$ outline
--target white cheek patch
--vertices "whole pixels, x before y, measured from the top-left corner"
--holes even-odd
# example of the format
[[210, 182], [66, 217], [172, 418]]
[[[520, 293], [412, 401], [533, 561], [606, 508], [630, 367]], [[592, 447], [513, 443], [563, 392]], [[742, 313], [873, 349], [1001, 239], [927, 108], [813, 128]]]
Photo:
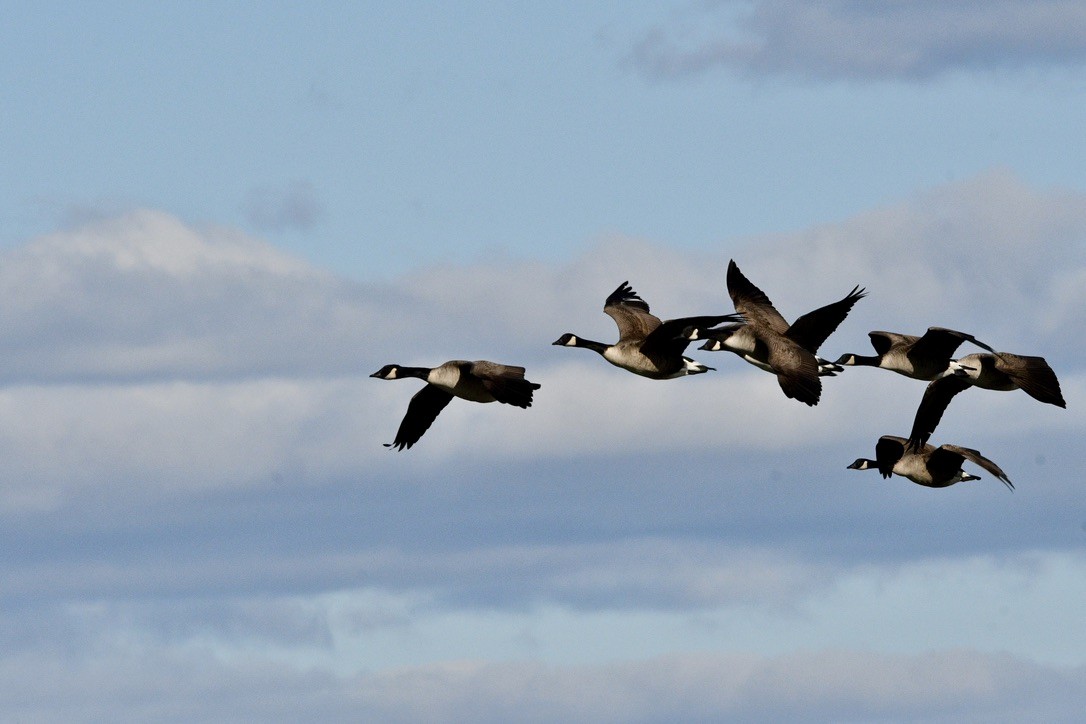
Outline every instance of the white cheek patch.
[[398, 378], [398, 370], [394, 368], [389, 371], [385, 377], [385, 379], [390, 380]]
[[576, 336], [571, 336], [567, 342], [566, 342], [565, 346], [576, 346], [578, 339]]

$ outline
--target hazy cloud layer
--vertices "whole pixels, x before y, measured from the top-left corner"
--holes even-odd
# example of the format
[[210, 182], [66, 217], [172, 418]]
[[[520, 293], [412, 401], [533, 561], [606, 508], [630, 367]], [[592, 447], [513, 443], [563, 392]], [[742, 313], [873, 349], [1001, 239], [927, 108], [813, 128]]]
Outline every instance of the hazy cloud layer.
[[[722, 438], [751, 452], [854, 441], [856, 428], [904, 430], [922, 390], [914, 381], [861, 368], [824, 382], [823, 402], [812, 410], [783, 399], [775, 380], [726, 353], [690, 352], [719, 371], [698, 378], [661, 383], [621, 373], [590, 352], [550, 346], [564, 330], [605, 341], [615, 338], [614, 323], [601, 312], [603, 297], [627, 278], [662, 317], [731, 310], [722, 279], [727, 256], [686, 256], [635, 240], [610, 240], [565, 267], [518, 264], [428, 270], [386, 286], [347, 282], [227, 229], [193, 229], [162, 213], [140, 212], [41, 238], [6, 254], [0, 273], [0, 338], [7, 352], [0, 364], [0, 444], [13, 475], [0, 490], [2, 507], [59, 505], [66, 491], [109, 488], [189, 490], [237, 488], [305, 474], [316, 481], [387, 468], [394, 460], [379, 444], [391, 440], [415, 385], [374, 381], [366, 376], [385, 362], [432, 365], [450, 358], [487, 358], [528, 365], [530, 378], [544, 385], [531, 412], [497, 406], [451, 404], [421, 444], [394, 464], [423, 467], [460, 457], [466, 445], [496, 460], [646, 453], [717, 451]], [[1003, 351], [1044, 355], [1061, 375], [1070, 410], [1035, 405], [1024, 394], [963, 394], [947, 414], [943, 428], [951, 433], [971, 417], [970, 438], [1000, 432], [999, 417], [1013, 414], [1021, 431], [1071, 432], [1081, 426], [1082, 373], [1076, 342], [1086, 332], [1086, 197], [1079, 193], [1034, 190], [999, 171], [927, 193], [850, 219], [790, 236], [750, 239], [736, 257], [790, 319], [864, 284], [870, 293], [820, 351], [826, 356], [869, 351], [868, 329], [919, 333], [931, 324], [963, 329]], [[911, 400], [893, 415], [868, 401], [895, 396]], [[870, 449], [873, 439], [857, 441], [857, 457]]]
[[967, 650], [944, 650], [918, 655], [885, 654], [851, 650], [828, 650], [767, 657], [739, 654], [688, 653], [594, 666], [552, 666], [535, 662], [452, 661], [346, 677], [255, 657], [228, 663], [204, 646], [182, 652], [126, 651], [119, 644], [98, 649], [97, 658], [58, 664], [31, 652], [6, 660], [0, 668], [7, 682], [0, 706], [14, 718], [49, 721], [110, 719], [205, 722], [230, 720], [283, 721], [318, 718], [324, 721], [437, 722], [657, 722], [764, 721], [799, 720], [820, 722], [888, 720], [924, 722], [967, 721], [1073, 721], [1082, 711], [1086, 681], [1083, 669], [1040, 665], [1004, 654], [984, 654]]
[[1072, 0], [1000, 0], [982, 3], [959, 3], [930, 0], [872, 3], [861, 0], [822, 0], [814, 3], [791, 0], [756, 0], [752, 2], [728, 1], [699, 6], [650, 30], [631, 53], [634, 64], [647, 76], [661, 79], [700, 73], [716, 68], [729, 68], [753, 75], [784, 75], [805, 78], [869, 80], [890, 79], [921, 80], [953, 71], [987, 71], [1038, 66], [1081, 65], [1086, 59], [1086, 9]]
[[[601, 311], [604, 297], [627, 278], [662, 318], [732, 311], [722, 276], [730, 254], [683, 254], [640, 240], [610, 237], [564, 267], [524, 263], [432, 268], [386, 284], [358, 284], [325, 273], [238, 232], [219, 228], [192, 228], [161, 212], [142, 211], [44, 237], [2, 255], [0, 292], [7, 302], [0, 311], [0, 339], [8, 353], [0, 363], [0, 378], [9, 383], [183, 380], [270, 376], [313, 377], [368, 372], [375, 362], [433, 360], [433, 355], [550, 361], [582, 359], [577, 352], [548, 346], [565, 330], [605, 340], [614, 336], [614, 325]], [[1086, 196], [1078, 192], [1032, 189], [1007, 172], [995, 171], [832, 224], [791, 235], [728, 241], [743, 270], [791, 317], [837, 299], [858, 283], [871, 292], [823, 349], [830, 356], [847, 340], [865, 341], [863, 332], [875, 321], [912, 328], [932, 323], [963, 327], [994, 345], [1043, 345], [1053, 354], [1073, 354], [1068, 344], [1086, 318], [1086, 250]]]
[[[344, 281], [231, 229], [193, 227], [161, 212], [141, 211], [39, 238], [2, 255], [0, 381], [0, 547], [4, 552], [6, 622], [0, 628], [0, 666], [14, 682], [0, 709], [32, 719], [62, 718], [70, 711], [211, 721], [239, 708], [259, 718], [362, 710], [390, 720], [505, 719], [512, 709], [538, 711], [544, 719], [641, 721], [756, 716], [936, 720], [1008, 712], [1004, 681], [1017, 676], [1023, 717], [1058, 718], [1073, 706], [1081, 672], [1031, 662], [1081, 663], [1059, 615], [1082, 596], [1077, 558], [1086, 526], [1079, 503], [1086, 378], [1075, 340], [1086, 333], [1086, 195], [1034, 188], [999, 170], [802, 233], [728, 241], [729, 254], [683, 254], [641, 239], [607, 238], [569, 264], [508, 263], [427, 269], [384, 284]], [[982, 448], [1019, 484], [1013, 494], [991, 479], [939, 491], [844, 468], [854, 457], [871, 455], [878, 434], [906, 430], [923, 384], [880, 371], [856, 369], [826, 381], [823, 402], [813, 410], [785, 399], [772, 377], [724, 353], [692, 352], [719, 370], [690, 379], [656, 383], [615, 369], [590, 352], [549, 346], [564, 330], [607, 341], [616, 336], [602, 299], [627, 278], [662, 317], [731, 310], [722, 274], [731, 255], [789, 318], [839, 298], [858, 283], [870, 290], [822, 352], [867, 351], [870, 328], [917, 332], [932, 324], [962, 328], [1003, 350], [1046, 356], [1059, 373], [1069, 410], [1040, 405], [1021, 393], [962, 393], [938, 431], [950, 441]], [[382, 363], [433, 364], [452, 357], [522, 363], [542, 386], [532, 410], [453, 403], [416, 448], [402, 455], [385, 450], [418, 384], [368, 379]], [[547, 659], [594, 636], [615, 656], [573, 667]], [[936, 652], [927, 660], [908, 648], [867, 650], [897, 629]], [[864, 697], [903, 679], [924, 702]], [[435, 681], [429, 709], [407, 695], [421, 679]], [[915, 672], [959, 667], [973, 673], [952, 683]], [[654, 697], [640, 697], [649, 670], [666, 672]], [[704, 658], [682, 639], [717, 642]], [[862, 672], [881, 679], [852, 688]]]
[[91, 382], [104, 379], [183, 378], [225, 375], [267, 374], [289, 369], [300, 374], [303, 366], [317, 372], [327, 352], [312, 349], [318, 338], [335, 348], [339, 331], [366, 326], [369, 307], [340, 281], [235, 231], [215, 228], [194, 229], [163, 213], [143, 211], [35, 240], [4, 255], [0, 291], [8, 302], [1, 312], [6, 353], [0, 376], [7, 381]]
[[[850, 650], [799, 654], [771, 659], [740, 656], [719, 657], [710, 655], [676, 656], [608, 666], [556, 670], [536, 664], [484, 664], [460, 662], [395, 673], [362, 682], [362, 699], [378, 705], [390, 721], [523, 721], [648, 722], [733, 720], [767, 722], [786, 720], [823, 721], [873, 720], [883, 717], [921, 722], [953, 719], [963, 715], [971, 720], [1014, 721], [1033, 712], [1041, 718], [1073, 718], [1083, 677], [1081, 670], [1053, 671], [1004, 656], [981, 656], [969, 651], [940, 652], [916, 657], [875, 655]], [[424, 685], [429, 695], [419, 698], [418, 692]]]

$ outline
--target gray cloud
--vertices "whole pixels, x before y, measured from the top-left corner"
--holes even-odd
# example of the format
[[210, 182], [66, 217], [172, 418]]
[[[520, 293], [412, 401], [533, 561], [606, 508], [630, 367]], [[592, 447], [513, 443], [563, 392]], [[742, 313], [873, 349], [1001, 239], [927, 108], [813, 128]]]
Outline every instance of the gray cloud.
[[[722, 353], [693, 353], [720, 370], [711, 375], [664, 385], [623, 374], [583, 351], [553, 348], [548, 343], [566, 330], [608, 341], [615, 326], [601, 311], [603, 296], [627, 277], [663, 317], [731, 309], [722, 278], [728, 255], [685, 255], [638, 240], [606, 240], [568, 265], [505, 264], [431, 269], [383, 285], [341, 280], [232, 230], [191, 228], [163, 213], [144, 211], [44, 237], [5, 254], [0, 273], [3, 400], [0, 410], [0, 449], [15, 476], [0, 492], [4, 507], [46, 510], [93, 490], [141, 496], [164, 490], [191, 495], [274, 485], [281, 480], [337, 480], [363, 469], [433, 471], [437, 461], [455, 461], [480, 435], [495, 442], [483, 454], [507, 464], [573, 456], [713, 454], [723, 438], [750, 451], [793, 450], [855, 441], [856, 426], [890, 432], [912, 420], [909, 404], [895, 416], [867, 401], [872, 397], [920, 396], [915, 382], [864, 369], [827, 381], [822, 405], [796, 413], [770, 377]], [[1077, 192], [1033, 189], [1006, 172], [995, 171], [832, 224], [794, 234], [732, 241], [740, 264], [790, 318], [838, 298], [858, 283], [870, 292], [821, 351], [828, 356], [867, 350], [870, 328], [917, 332], [932, 324], [964, 329], [1005, 351], [1045, 355], [1060, 374], [1070, 406], [1067, 412], [1031, 404], [1021, 393], [963, 395], [945, 417], [944, 431], [976, 441], [1003, 439], [1000, 415], [1013, 415], [1023, 430], [1055, 435], [1070, 434], [1080, 423], [1081, 359], [1074, 341], [1086, 333], [1086, 197]], [[456, 356], [525, 364], [543, 388], [532, 411], [452, 404], [418, 450], [396, 462], [379, 446], [393, 434], [413, 388], [365, 378], [383, 363], [433, 364]], [[850, 459], [867, 454], [874, 438], [853, 442]]]
[[[219, 718], [243, 710], [259, 720], [319, 712], [327, 718], [504, 719], [513, 711], [566, 720], [740, 717], [943, 720], [959, 715], [1052, 719], [1080, 709], [1081, 670], [1043, 667], [1021, 659], [940, 650], [930, 658], [880, 654], [851, 639], [845, 653], [740, 658], [690, 655], [582, 667], [411, 660], [348, 675], [333, 661], [344, 640], [439, 641], [465, 617], [480, 620], [556, 605], [568, 611], [699, 617], [718, 609], [764, 612], [779, 629], [836, 609], [846, 583], [901, 607], [956, 580], [953, 574], [896, 576], [885, 571], [920, 560], [985, 556], [996, 570], [1024, 550], [1076, 550], [1085, 529], [1078, 503], [1086, 377], [1074, 339], [1086, 333], [1086, 198], [1081, 193], [1031, 187], [997, 170], [801, 233], [729, 241], [730, 251], [690, 256], [643, 240], [608, 239], [565, 265], [503, 263], [430, 269], [383, 284], [356, 283], [323, 272], [234, 230], [191, 227], [164, 213], [141, 211], [50, 235], [5, 253], [0, 266], [0, 380], [0, 548], [6, 551], [3, 601], [13, 617], [0, 626], [1, 710], [15, 718]], [[700, 352], [719, 372], [660, 384], [613, 369], [591, 354], [549, 346], [563, 330], [612, 340], [615, 326], [600, 310], [606, 294], [627, 277], [663, 317], [730, 309], [722, 276], [731, 255], [791, 319], [864, 284], [871, 292], [824, 348], [827, 355], [866, 349], [868, 328], [918, 331], [931, 323], [960, 327], [1003, 349], [1047, 355], [1060, 374], [1069, 410], [1037, 405], [1020, 393], [962, 394], [940, 427], [950, 441], [979, 447], [1005, 467], [1019, 486], [1013, 496], [990, 479], [937, 492], [843, 469], [854, 457], [870, 454], [878, 434], [907, 426], [920, 383], [873, 370], [853, 370], [827, 382], [824, 402], [811, 411], [784, 400], [772, 378], [728, 356]], [[532, 411], [454, 404], [410, 455], [383, 450], [415, 387], [366, 379], [382, 362], [432, 363], [455, 355], [524, 363], [544, 386]], [[1060, 621], [1052, 610], [1080, 597], [1017, 573], [1000, 590], [1023, 591], [1015, 620]], [[993, 589], [978, 585], [958, 628], [1002, 623]], [[435, 682], [431, 710], [404, 698], [425, 677]], [[547, 635], [529, 629], [508, 634], [522, 653]], [[1017, 629], [1019, 650], [1059, 649]], [[377, 594], [375, 604], [349, 603], [360, 588]], [[967, 671], [963, 681], [921, 674]], [[641, 695], [656, 672], [653, 701]]]
[[84, 720], [289, 721], [316, 718], [327, 721], [436, 722], [675, 722], [804, 720], [813, 722], [891, 720], [930, 723], [949, 721], [1074, 721], [1085, 705], [1086, 675], [1083, 669], [1041, 665], [1004, 654], [986, 654], [968, 650], [942, 650], [920, 655], [879, 654], [852, 650], [814, 651], [774, 657], [684, 653], [635, 661], [586, 666], [555, 666], [529, 661], [498, 662], [454, 661], [348, 676], [313, 667], [301, 667], [257, 656], [226, 663], [213, 650], [197, 647], [183, 652], [134, 649], [120, 641], [101, 646], [91, 658], [56, 659], [31, 652], [3, 661], [0, 668], [8, 685], [0, 696], [0, 708], [15, 719], [40, 721]]
[[958, 70], [987, 71], [1035, 66], [1082, 65], [1086, 58], [1086, 9], [1072, 0], [1004, 0], [982, 3], [952, 3], [936, 1], [868, 3], [861, 0], [827, 0], [801, 3], [794, 0], [759, 0], [752, 3], [720, 2], [652, 29], [636, 46], [631, 56], [636, 67], [652, 78], [668, 78], [704, 72], [716, 68], [729, 68], [754, 75], [785, 75], [805, 78], [875, 80], [882, 79], [920, 80]]
[[1086, 315], [1082, 278], [1086, 264], [1086, 197], [1077, 192], [1033, 189], [1005, 171], [995, 171], [832, 224], [785, 236], [730, 240], [734, 253], [687, 255], [640, 240], [609, 238], [565, 266], [518, 263], [434, 268], [385, 284], [358, 284], [323, 272], [240, 233], [222, 228], [193, 228], [163, 213], [142, 211], [43, 237], [4, 254], [0, 274], [0, 341], [7, 352], [0, 362], [0, 378], [8, 383], [121, 381], [222, 380], [268, 376], [313, 378], [366, 373], [386, 362], [432, 359], [433, 354], [577, 364], [585, 358], [548, 346], [564, 330], [608, 340], [614, 325], [600, 312], [604, 296], [627, 278], [662, 317], [731, 310], [722, 276], [728, 257], [733, 255], [790, 317], [840, 297], [857, 283], [872, 291], [826, 346], [827, 351], [876, 320], [907, 326], [930, 323], [964, 326], [987, 342], [1060, 348], [1080, 330]]
[[335, 359], [334, 368], [362, 344], [362, 332], [377, 309], [361, 290], [237, 232], [220, 228], [194, 229], [163, 213], [140, 211], [40, 238], [5, 255], [0, 290], [8, 301], [0, 312], [6, 353], [0, 376], [10, 382], [196, 378], [309, 372], [327, 374], [332, 369], [320, 360]]
[[[1084, 676], [1080, 670], [1054, 671], [1003, 656], [987, 656], [969, 652], [940, 652], [918, 657], [874, 655], [850, 650], [787, 656], [769, 660], [752, 657], [678, 656], [610, 666], [559, 669], [533, 664], [447, 664], [400, 672], [364, 682], [363, 699], [388, 702], [388, 711], [408, 721], [573, 721], [644, 722], [741, 720], [770, 722], [783, 720], [828, 721], [870, 720], [885, 717], [921, 722], [946, 720], [966, 712], [977, 720], [1014, 721], [1023, 710], [1048, 713], [1058, 719], [1071, 715], [1082, 694], [1075, 691]], [[431, 696], [421, 698], [412, 695], [424, 681]], [[1007, 718], [1009, 706], [1016, 716]]]

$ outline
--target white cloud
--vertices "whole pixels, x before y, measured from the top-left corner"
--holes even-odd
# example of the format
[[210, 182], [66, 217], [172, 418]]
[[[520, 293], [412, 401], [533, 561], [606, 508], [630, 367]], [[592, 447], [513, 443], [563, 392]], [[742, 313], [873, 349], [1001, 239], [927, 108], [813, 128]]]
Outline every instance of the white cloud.
[[930, 324], [966, 330], [999, 349], [1037, 355], [1013, 345], [1039, 345], [1072, 356], [1067, 340], [1074, 339], [1086, 318], [1079, 296], [1070, 290], [1086, 262], [1086, 194], [1064, 191], [1037, 191], [1006, 171], [996, 170], [968, 180], [920, 193], [909, 199], [861, 214], [842, 223], [818, 227], [798, 234], [760, 239], [745, 270], [780, 306], [803, 311], [811, 302], [797, 303], [796, 295], [827, 301], [834, 298], [832, 291], [854, 282], [866, 286], [870, 295], [858, 304], [829, 344], [838, 344], [851, 328], [922, 332]]
[[381, 449], [367, 413], [371, 401], [361, 388], [372, 380], [350, 378], [325, 381], [266, 379], [233, 383], [166, 383], [119, 385], [9, 387], [0, 391], [0, 450], [5, 451], [7, 476], [0, 490], [0, 509], [53, 508], [66, 497], [107, 487], [112, 495], [141, 497], [273, 484], [282, 475], [326, 477], [353, 470], [375, 453], [359, 455], [359, 449]]
[[718, 2], [673, 18], [648, 32], [633, 50], [633, 61], [641, 71], [652, 78], [669, 78], [725, 67], [756, 75], [789, 75], [803, 78], [876, 80], [881, 79], [920, 80], [958, 70], [986, 71], [1037, 66], [1081, 66], [1086, 60], [1086, 10], [1073, 0], [1002, 0], [984, 3], [951, 3], [934, 0], [872, 4], [858, 0], [827, 0], [801, 3], [794, 0], [757, 0], [753, 2]]
[[[191, 228], [162, 213], [139, 212], [39, 239], [6, 254], [0, 273], [6, 353], [0, 371], [9, 382], [0, 392], [0, 445], [11, 473], [0, 487], [6, 509], [52, 509], [77, 491], [201, 491], [337, 478], [368, 470], [433, 471], [470, 451], [477, 459], [539, 461], [598, 455], [780, 453], [855, 441], [853, 456], [867, 455], [877, 435], [907, 430], [915, 401], [896, 407], [871, 401], [920, 398], [920, 383], [877, 371], [857, 369], [824, 380], [823, 402], [811, 410], [783, 397], [774, 379], [726, 353], [690, 352], [719, 371], [694, 378], [657, 383], [615, 369], [590, 352], [550, 346], [564, 330], [610, 341], [617, 332], [602, 310], [603, 297], [627, 278], [662, 317], [731, 310], [722, 278], [728, 256], [688, 256], [641, 241], [610, 240], [565, 266], [506, 264], [429, 270], [386, 285], [352, 284], [233, 231]], [[870, 291], [821, 350], [826, 357], [868, 350], [868, 329], [918, 332], [933, 324], [964, 329], [1002, 350], [1047, 356], [1063, 382], [1069, 410], [1038, 406], [1021, 393], [969, 393], [948, 410], [943, 427], [954, 443], [978, 446], [978, 437], [1006, 435], [1001, 420], [1016, 418], [1022, 432], [1072, 433], [1081, 423], [1083, 387], [1074, 340], [1086, 333], [1086, 302], [1080, 283], [1086, 266], [1086, 196], [1068, 191], [1032, 189], [1006, 172], [993, 172], [845, 220], [793, 235], [751, 239], [735, 258], [789, 318], [841, 297], [856, 283]], [[453, 402], [415, 449], [399, 455], [385, 452], [417, 384], [380, 382], [364, 377], [385, 362], [432, 365], [456, 356], [527, 365], [529, 378], [543, 385], [531, 410]]]
[[[300, 708], [332, 718], [371, 718], [383, 721], [717, 721], [843, 720], [976, 721], [1071, 720], [1081, 711], [1086, 673], [1076, 602], [1084, 595], [1082, 556], [1040, 553], [1001, 559], [989, 556], [842, 569], [818, 587], [804, 587], [796, 605], [785, 607], [744, 600], [699, 611], [578, 609], [548, 606], [503, 610], [428, 606], [425, 596], [352, 589], [307, 596], [254, 596], [213, 599], [144, 598], [16, 609], [0, 629], [0, 671], [9, 685], [0, 696], [0, 710], [32, 719], [56, 719], [79, 712], [103, 719], [159, 718], [171, 711], [191, 722], [232, 718], [293, 719]], [[29, 627], [35, 641], [12, 640]], [[652, 555], [652, 544], [634, 546]]]
[[876, 655], [848, 650], [815, 652], [768, 659], [750, 656], [680, 655], [598, 667], [554, 668], [532, 663], [452, 662], [363, 679], [361, 700], [380, 705], [391, 721], [546, 721], [643, 722], [740, 720], [745, 721], [831, 721], [880, 719], [934, 721], [964, 716], [975, 721], [1016, 721], [1005, 717], [1009, 706], [1016, 717], [1033, 715], [1060, 718], [1074, 715], [1082, 672], [1042, 668], [1007, 656], [979, 655], [970, 651], [944, 651], [912, 657]]
[[[368, 373], [387, 361], [433, 363], [452, 358], [488, 357], [514, 363], [569, 359], [548, 344], [566, 330], [607, 341], [615, 337], [614, 325], [602, 312], [603, 299], [627, 278], [663, 318], [732, 311], [722, 278], [729, 255], [684, 254], [641, 240], [614, 238], [561, 267], [524, 262], [435, 268], [385, 284], [357, 284], [323, 272], [233, 230], [191, 228], [164, 213], [140, 212], [45, 237], [3, 255], [0, 291], [7, 302], [0, 312], [0, 339], [7, 349], [0, 371], [8, 380], [179, 379], [250, 376], [320, 376]], [[1078, 192], [1033, 189], [1005, 171], [995, 171], [835, 223], [799, 233], [730, 241], [739, 265], [791, 318], [843, 296], [856, 283], [870, 291], [826, 345], [828, 353], [846, 336], [862, 339], [869, 323], [900, 324], [904, 330], [935, 324], [963, 327], [998, 346], [1000, 333], [1013, 342], [1055, 344], [1072, 337], [1086, 317], [1079, 281], [1085, 264], [1086, 198]]]

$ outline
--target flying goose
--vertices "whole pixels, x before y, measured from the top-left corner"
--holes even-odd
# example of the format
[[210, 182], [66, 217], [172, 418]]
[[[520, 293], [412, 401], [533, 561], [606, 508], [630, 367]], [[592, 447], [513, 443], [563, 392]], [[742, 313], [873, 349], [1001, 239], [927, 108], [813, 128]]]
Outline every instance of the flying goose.
[[876, 445], [876, 461], [860, 457], [846, 468], [858, 470], [877, 469], [885, 479], [895, 473], [923, 486], [937, 488], [947, 487], [961, 481], [979, 480], [979, 476], [966, 473], [962, 468], [963, 461], [968, 460], [978, 465], [996, 477], [1010, 489], [1014, 489], [1013, 483], [999, 467], [976, 450], [948, 444], [937, 447], [927, 444], [917, 449], [910, 448], [907, 439], [884, 434]]
[[386, 365], [370, 376], [381, 379], [392, 380], [414, 377], [424, 380], [428, 383], [412, 397], [405, 415], [398, 429], [394, 442], [384, 446], [399, 450], [408, 449], [420, 439], [446, 405], [455, 397], [476, 402], [487, 403], [496, 401], [524, 408], [531, 407], [533, 392], [541, 386], [524, 379], [525, 368], [482, 360], [476, 361], [452, 360], [433, 368], [403, 366], [394, 364]]
[[866, 294], [858, 285], [843, 299], [807, 313], [790, 325], [776, 309], [765, 294], [742, 274], [735, 262], [730, 260], [727, 272], [728, 291], [735, 307], [747, 320], [747, 324], [735, 324], [707, 331], [684, 332], [689, 337], [709, 340], [700, 348], [712, 351], [723, 350], [731, 351], [755, 366], [775, 374], [785, 395], [812, 406], [818, 403], [821, 391], [819, 376], [831, 376], [841, 368], [816, 356], [817, 349], [845, 318], [855, 303]]
[[940, 327], [929, 327], [925, 334], [919, 337], [911, 335], [882, 331], [869, 332], [871, 343], [877, 354], [873, 356], [866, 356], [849, 353], [843, 355], [835, 362], [838, 366], [870, 366], [881, 367], [915, 379], [932, 380], [947, 372], [953, 363], [952, 356], [963, 342], [968, 341], [992, 353], [992, 348], [966, 333]]
[[687, 375], [700, 374], [712, 369], [682, 354], [691, 340], [681, 336], [683, 330], [708, 328], [722, 323], [742, 321], [742, 316], [735, 314], [691, 317], [662, 321], [650, 313], [649, 306], [625, 281], [608, 297], [602, 310], [615, 321], [619, 332], [619, 340], [611, 345], [582, 338], [570, 333], [563, 334], [553, 345], [592, 349], [612, 364], [636, 374], [653, 379], [670, 379]]
[[910, 444], [917, 445], [925, 443], [935, 429], [952, 398], [960, 392], [972, 386], [1001, 391], [1020, 389], [1041, 402], [1066, 408], [1058, 380], [1054, 372], [1042, 357], [1017, 355], [1001, 352], [992, 354], [980, 353], [969, 354], [959, 359], [941, 376], [928, 384], [916, 413], [909, 440]]

